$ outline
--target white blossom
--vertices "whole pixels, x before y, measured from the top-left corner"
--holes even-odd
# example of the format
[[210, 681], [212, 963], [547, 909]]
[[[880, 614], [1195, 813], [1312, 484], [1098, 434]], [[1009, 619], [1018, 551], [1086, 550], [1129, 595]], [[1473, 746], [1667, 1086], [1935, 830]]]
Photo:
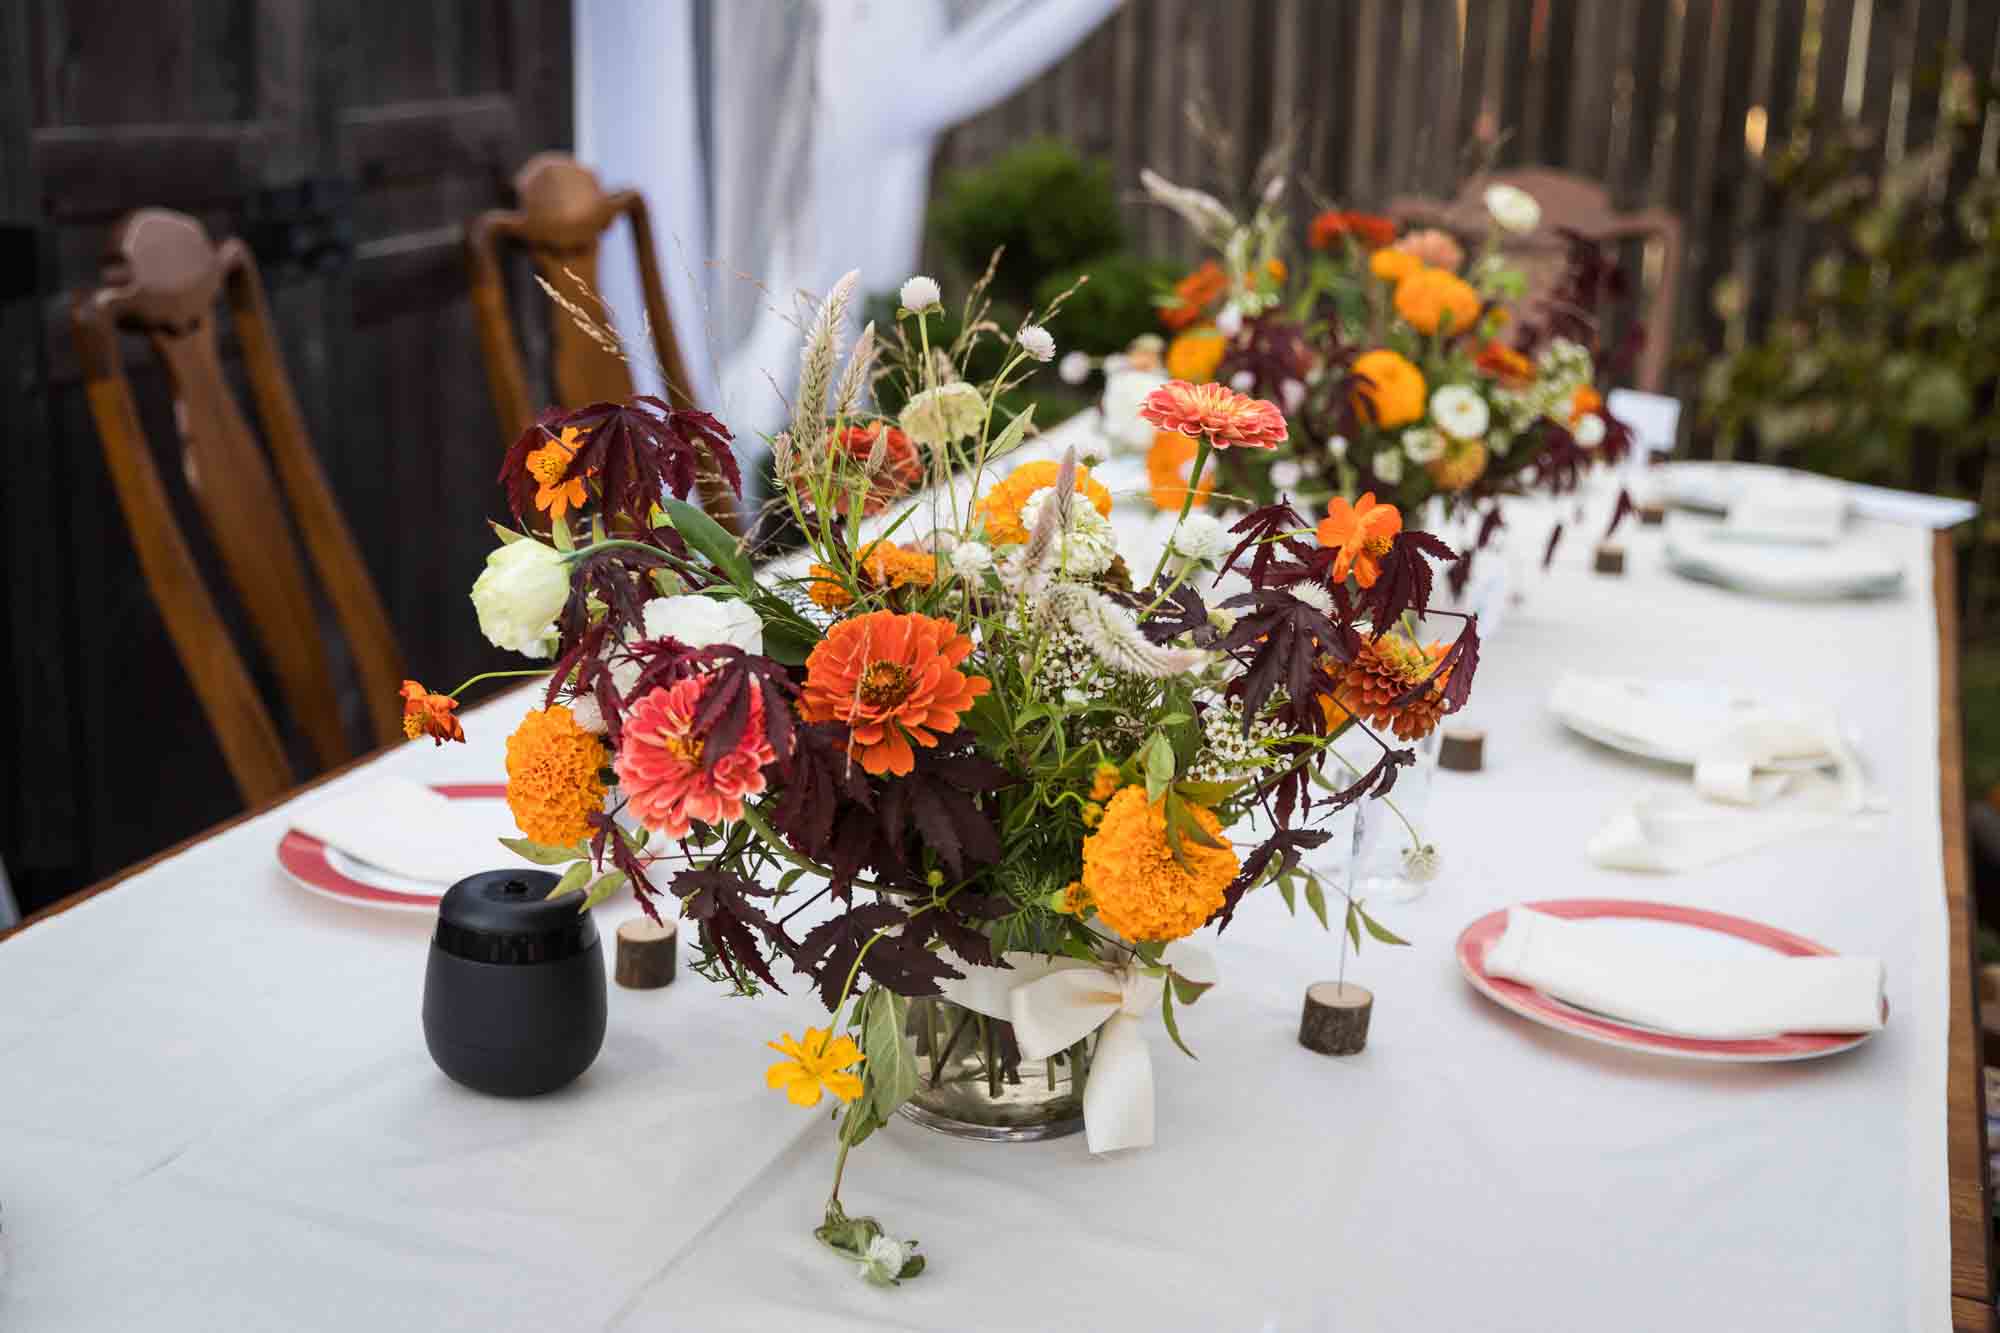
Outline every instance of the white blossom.
[[1386, 485], [1396, 485], [1401, 481], [1404, 470], [1404, 458], [1401, 450], [1392, 448], [1378, 451], [1372, 461], [1372, 469], [1378, 479]]
[[1331, 594], [1321, 585], [1308, 581], [1301, 581], [1287, 587], [1286, 591], [1296, 600], [1314, 609], [1324, 615], [1331, 616], [1334, 608]]
[[1123, 369], [1107, 375], [1102, 407], [1105, 430], [1114, 443], [1135, 450], [1145, 450], [1152, 442], [1155, 428], [1138, 414], [1148, 395], [1167, 381], [1167, 376], [1154, 370]]
[[932, 447], [941, 447], [973, 434], [980, 429], [985, 417], [985, 401], [978, 389], [970, 384], [961, 381], [944, 384], [921, 392], [912, 397], [899, 414], [898, 425], [913, 441]]
[[1249, 393], [1255, 385], [1255, 375], [1246, 369], [1231, 376], [1230, 387], [1240, 393]]
[[1330, 456], [1337, 460], [1344, 460], [1348, 452], [1349, 442], [1344, 435], [1336, 434], [1327, 439], [1325, 446]]
[[1541, 219], [1541, 208], [1533, 196], [1515, 186], [1497, 183], [1484, 192], [1484, 201], [1490, 215], [1503, 230], [1520, 235], [1531, 233], [1538, 227]]
[[896, 1285], [903, 1269], [911, 1255], [912, 1245], [895, 1239], [885, 1234], [877, 1234], [870, 1241], [864, 1254], [859, 1261], [859, 1275], [872, 1284], [883, 1286]]
[[1304, 402], [1307, 388], [1303, 382], [1295, 378], [1286, 378], [1278, 385], [1283, 409], [1288, 415], [1297, 413]]
[[906, 280], [900, 288], [899, 299], [902, 307], [913, 312], [924, 312], [941, 305], [941, 288], [933, 278], [923, 275], [916, 275]]
[[993, 557], [989, 547], [978, 541], [965, 541], [956, 545], [951, 551], [949, 558], [954, 571], [960, 578], [975, 579], [993, 566]]
[[1241, 331], [1243, 323], [1242, 311], [1233, 302], [1226, 305], [1219, 311], [1215, 321], [1216, 330], [1226, 338], [1233, 338]]
[[1214, 515], [1204, 512], [1192, 512], [1174, 530], [1170, 543], [1174, 551], [1186, 559], [1198, 563], [1216, 562], [1229, 551], [1233, 542], [1222, 521]]
[[[1068, 520], [1058, 536], [1054, 560], [1055, 568], [1072, 577], [1090, 578], [1107, 570], [1118, 555], [1116, 534], [1110, 522], [1087, 497], [1072, 495], [1069, 507]], [[1039, 526], [1045, 508], [1058, 502], [1054, 485], [1037, 489], [1022, 504], [1020, 515], [1023, 526], [1032, 532]]]
[[485, 568], [477, 578], [470, 593], [482, 632], [495, 646], [533, 657], [549, 657], [556, 618], [570, 595], [570, 574], [562, 552], [531, 538], [503, 544], [488, 555]]
[[1400, 438], [1404, 454], [1411, 461], [1421, 465], [1435, 461], [1443, 455], [1445, 448], [1445, 439], [1437, 430], [1426, 427], [1413, 427], [1402, 432]]
[[755, 611], [744, 602], [692, 595], [652, 598], [643, 607], [643, 629], [647, 638], [672, 637], [692, 648], [729, 644], [751, 654], [761, 654], [763, 650], [763, 624]]
[[1302, 479], [1303, 470], [1300, 464], [1292, 459], [1280, 459], [1271, 464], [1268, 473], [1269, 478], [1274, 487], [1283, 490], [1296, 486]]
[[1072, 385], [1081, 385], [1090, 375], [1092, 368], [1091, 358], [1085, 352], [1073, 351], [1063, 356], [1058, 365], [1058, 376], [1064, 383]]
[[1056, 345], [1054, 338], [1042, 325], [1026, 324], [1017, 333], [1017, 342], [1024, 352], [1035, 361], [1045, 363], [1055, 359]]
[[1462, 385], [1447, 385], [1435, 390], [1430, 401], [1431, 417], [1445, 434], [1460, 440], [1477, 440], [1485, 435], [1490, 424], [1491, 414], [1485, 400], [1475, 389]]
[[1441, 856], [1434, 844], [1425, 844], [1406, 847], [1402, 855], [1404, 873], [1411, 881], [1422, 884], [1435, 879], [1441, 867]]
[[1572, 434], [1579, 447], [1586, 450], [1594, 450], [1602, 444], [1606, 435], [1606, 426], [1601, 414], [1589, 413], [1582, 417], [1572, 428]]

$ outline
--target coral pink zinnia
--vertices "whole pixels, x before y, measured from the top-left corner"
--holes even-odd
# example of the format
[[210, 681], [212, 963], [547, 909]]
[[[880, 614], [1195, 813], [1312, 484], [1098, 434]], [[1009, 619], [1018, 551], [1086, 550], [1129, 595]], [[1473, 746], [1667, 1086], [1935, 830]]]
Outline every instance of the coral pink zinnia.
[[713, 675], [689, 677], [670, 686], [653, 689], [629, 707], [623, 720], [621, 744], [613, 765], [635, 816], [648, 828], [678, 839], [688, 835], [691, 820], [709, 824], [742, 818], [744, 798], [765, 791], [764, 767], [777, 757], [765, 735], [762, 696], [752, 691], [749, 720], [735, 748], [710, 769], [704, 765], [704, 738], [694, 734], [692, 722]]
[[1206, 439], [1217, 450], [1240, 446], [1270, 449], [1287, 440], [1288, 429], [1282, 412], [1273, 404], [1244, 395], [1221, 383], [1192, 384], [1174, 379], [1150, 392], [1141, 407], [1140, 415], [1158, 429]]

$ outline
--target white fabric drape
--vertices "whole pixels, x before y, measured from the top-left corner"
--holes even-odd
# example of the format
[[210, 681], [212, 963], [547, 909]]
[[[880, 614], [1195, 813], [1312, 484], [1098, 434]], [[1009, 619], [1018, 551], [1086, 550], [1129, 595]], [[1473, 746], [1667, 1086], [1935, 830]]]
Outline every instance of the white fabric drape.
[[[1117, 0], [582, 0], [577, 7], [577, 133], [580, 154], [610, 184], [636, 186], [648, 196], [669, 276], [669, 299], [703, 399], [747, 440], [775, 426], [785, 413], [772, 381], [788, 390], [797, 337], [796, 292], [821, 293], [848, 268], [860, 268], [865, 290], [890, 290], [913, 270], [919, 257], [932, 151], [939, 133], [1008, 96], [1062, 57], [1117, 7]], [[625, 329], [639, 328], [634, 279], [607, 271], [604, 285]]]

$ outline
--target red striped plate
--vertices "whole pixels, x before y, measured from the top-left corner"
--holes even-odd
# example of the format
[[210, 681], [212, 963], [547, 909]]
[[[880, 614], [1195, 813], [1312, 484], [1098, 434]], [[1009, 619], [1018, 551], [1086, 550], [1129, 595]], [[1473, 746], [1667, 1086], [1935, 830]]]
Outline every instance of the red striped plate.
[[[324, 841], [294, 829], [288, 830], [276, 849], [280, 865], [293, 880], [308, 891], [351, 903], [387, 910], [435, 912], [447, 886], [430, 884], [362, 866], [338, 852], [329, 850]], [[450, 799], [505, 800], [506, 784], [479, 784], [432, 784], [432, 789]]]
[[[1505, 908], [1475, 920], [1460, 934], [1456, 953], [1465, 978], [1485, 996], [1515, 1013], [1549, 1027], [1607, 1045], [1676, 1058], [1719, 1062], [1769, 1062], [1811, 1059], [1853, 1049], [1873, 1033], [1791, 1033], [1751, 1039], [1719, 1040], [1683, 1037], [1629, 1024], [1573, 1006], [1516, 981], [1490, 976], [1483, 965], [1487, 951], [1506, 929]], [[1834, 951], [1808, 939], [1744, 918], [1678, 905], [1626, 900], [1566, 899], [1523, 904], [1537, 911], [1567, 919], [1621, 919], [1655, 921], [1710, 931], [1756, 944], [1787, 956], [1832, 955]]]

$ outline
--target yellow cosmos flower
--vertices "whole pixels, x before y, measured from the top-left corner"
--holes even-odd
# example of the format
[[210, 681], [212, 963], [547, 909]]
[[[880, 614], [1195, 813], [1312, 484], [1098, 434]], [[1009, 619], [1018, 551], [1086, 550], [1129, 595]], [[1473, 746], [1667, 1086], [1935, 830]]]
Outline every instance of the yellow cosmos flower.
[[786, 1033], [777, 1041], [766, 1045], [788, 1057], [767, 1067], [767, 1086], [774, 1090], [783, 1089], [791, 1102], [802, 1107], [817, 1106], [827, 1091], [844, 1103], [852, 1103], [863, 1091], [863, 1080], [856, 1074], [842, 1071], [866, 1059], [853, 1039], [845, 1034], [833, 1039], [828, 1029], [808, 1028], [802, 1041]]

